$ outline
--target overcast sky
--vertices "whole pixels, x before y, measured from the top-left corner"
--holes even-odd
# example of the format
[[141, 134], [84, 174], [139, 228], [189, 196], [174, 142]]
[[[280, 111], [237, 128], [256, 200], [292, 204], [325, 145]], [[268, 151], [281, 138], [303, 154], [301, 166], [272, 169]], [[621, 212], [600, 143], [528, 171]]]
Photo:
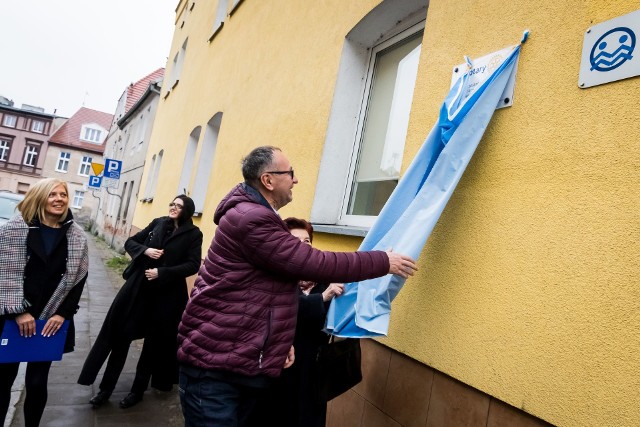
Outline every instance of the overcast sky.
[[82, 106], [113, 114], [120, 96], [127, 86], [166, 64], [174, 29], [175, 9], [179, 0], [0, 0], [0, 16], [2, 23], [2, 35], [0, 39], [0, 95], [14, 101], [14, 108], [26, 104], [43, 107], [47, 113], [70, 117]]

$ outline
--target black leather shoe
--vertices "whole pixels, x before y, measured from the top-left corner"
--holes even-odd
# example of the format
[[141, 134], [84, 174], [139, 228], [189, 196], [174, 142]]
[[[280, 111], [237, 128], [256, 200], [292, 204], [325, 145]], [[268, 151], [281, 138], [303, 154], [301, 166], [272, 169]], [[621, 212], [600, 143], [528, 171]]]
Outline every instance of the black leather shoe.
[[94, 408], [96, 408], [100, 406], [110, 399], [111, 391], [100, 390], [97, 394], [90, 399], [89, 403], [92, 404]]
[[119, 403], [120, 408], [125, 409], [133, 406], [140, 402], [143, 398], [143, 394], [141, 394], [130, 392], [126, 397], [122, 399]]

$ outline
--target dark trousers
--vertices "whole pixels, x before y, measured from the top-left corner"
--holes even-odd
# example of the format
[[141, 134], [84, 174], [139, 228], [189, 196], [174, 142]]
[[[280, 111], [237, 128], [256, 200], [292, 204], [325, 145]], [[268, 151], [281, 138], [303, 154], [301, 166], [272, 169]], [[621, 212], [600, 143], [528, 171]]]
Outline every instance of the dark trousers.
[[[48, 376], [52, 361], [45, 362], [31, 362], [27, 363], [25, 379], [25, 386], [26, 394], [24, 404], [24, 413], [25, 427], [38, 427], [47, 401], [48, 394], [47, 390]], [[19, 363], [4, 363], [0, 365], [0, 420], [4, 420], [8, 411], [11, 395], [11, 388], [17, 375], [19, 368]]]
[[[100, 390], [109, 391], [113, 391], [126, 362], [127, 357], [131, 342], [126, 341], [116, 344], [111, 350], [102, 380], [99, 386]], [[152, 352], [154, 337], [150, 336], [145, 339], [140, 357], [136, 369], [136, 374], [130, 391], [137, 394], [143, 394], [147, 389], [152, 375], [154, 360], [154, 356]]]
[[109, 355], [106, 368], [101, 382], [99, 386], [100, 390], [105, 391], [112, 392], [117, 384], [120, 375], [124, 367], [131, 342], [129, 341], [125, 341], [123, 342], [119, 342], [113, 346]]
[[258, 397], [265, 390], [258, 388], [231, 383], [223, 380], [207, 376], [206, 371], [191, 367], [186, 368], [180, 367], [179, 387], [180, 399], [186, 427], [204, 427], [208, 426], [225, 427], [241, 427], [246, 425], [257, 401]]

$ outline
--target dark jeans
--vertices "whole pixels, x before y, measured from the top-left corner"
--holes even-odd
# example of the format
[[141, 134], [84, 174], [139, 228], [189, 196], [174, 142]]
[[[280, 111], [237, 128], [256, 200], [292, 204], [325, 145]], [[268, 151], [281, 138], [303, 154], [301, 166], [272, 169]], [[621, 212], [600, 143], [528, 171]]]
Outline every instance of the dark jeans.
[[245, 426], [260, 394], [264, 392], [263, 388], [242, 385], [209, 376], [207, 371], [189, 366], [180, 368], [179, 387], [180, 399], [186, 427], [203, 427], [207, 426], [226, 427], [234, 427]]
[[[39, 425], [48, 398], [47, 386], [49, 370], [52, 362], [48, 361], [44, 362], [28, 362], [25, 377], [25, 386], [26, 394], [24, 404], [24, 418], [26, 427], [35, 427]], [[4, 363], [0, 365], [0, 421], [4, 422], [10, 402], [11, 394], [11, 388], [19, 370], [19, 363]]]

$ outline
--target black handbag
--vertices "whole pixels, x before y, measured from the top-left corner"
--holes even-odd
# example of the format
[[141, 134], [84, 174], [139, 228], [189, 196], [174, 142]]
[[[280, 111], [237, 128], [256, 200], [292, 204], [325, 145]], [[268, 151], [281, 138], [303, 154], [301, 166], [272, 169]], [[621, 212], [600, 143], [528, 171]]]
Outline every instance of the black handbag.
[[124, 280], [128, 280], [136, 267], [137, 269], [137, 257], [136, 259], [132, 259], [125, 269], [124, 270], [122, 274], [122, 276]]
[[[142, 260], [142, 256], [138, 256], [135, 258], [133, 258], [124, 270], [122, 276], [124, 280], [128, 280], [135, 268], [137, 268], [140, 261], [137, 260]], [[148, 235], [144, 242], [145, 246], [149, 246], [150, 242], [154, 235], [154, 228]]]
[[318, 354], [319, 382], [319, 397], [325, 401], [331, 400], [347, 391], [362, 380], [360, 339], [356, 338], [348, 338], [335, 341], [335, 337], [331, 336], [329, 342], [321, 347]]

